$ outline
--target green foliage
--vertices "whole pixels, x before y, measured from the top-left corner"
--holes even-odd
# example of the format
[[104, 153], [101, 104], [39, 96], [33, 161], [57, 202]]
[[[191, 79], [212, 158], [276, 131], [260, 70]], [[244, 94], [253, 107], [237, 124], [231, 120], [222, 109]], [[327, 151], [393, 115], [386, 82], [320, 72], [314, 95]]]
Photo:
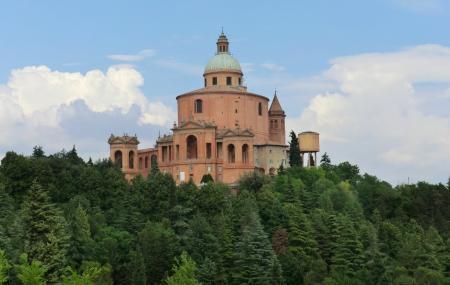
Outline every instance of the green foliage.
[[241, 190], [245, 190], [249, 191], [256, 192], [260, 191], [263, 185], [267, 184], [269, 179], [268, 177], [258, 171], [252, 171], [254, 172], [247, 173], [240, 178], [239, 183], [239, 189]]
[[[0, 284], [94, 284], [98, 285], [131, 284], [284, 284], [450, 284], [450, 192], [449, 185], [421, 183], [393, 187], [373, 176], [359, 173], [358, 167], [347, 162], [333, 165], [327, 153], [322, 157], [321, 166], [316, 168], [289, 167], [272, 178], [252, 172], [240, 180], [238, 192], [231, 192], [227, 185], [210, 181], [198, 187], [193, 183], [176, 184], [170, 174], [161, 173], [153, 162], [153, 172], [147, 179], [139, 175], [129, 183], [121, 171], [108, 160], [84, 163], [75, 148], [48, 156], [37, 146], [30, 157], [11, 152], [6, 153], [0, 166], [0, 249]], [[19, 264], [10, 269], [9, 262]]]
[[72, 269], [70, 269], [70, 273], [68, 276], [64, 276], [63, 279], [63, 284], [66, 285], [93, 285], [97, 283], [95, 282], [101, 274], [102, 270], [102, 269], [97, 266], [91, 264], [90, 266], [86, 266], [83, 271], [82, 274], [78, 274], [77, 272]]
[[272, 269], [275, 261], [275, 257], [270, 245], [269, 241], [261, 225], [256, 212], [250, 211], [247, 215], [242, 218], [241, 223], [240, 237], [236, 243], [235, 250], [233, 277], [233, 284], [272, 284]]
[[30, 261], [35, 260], [42, 262], [46, 269], [46, 278], [51, 282], [57, 282], [62, 274], [67, 264], [67, 260], [68, 236], [66, 228], [66, 222], [61, 212], [55, 205], [51, 203], [47, 192], [35, 180], [31, 187], [22, 206], [23, 217], [25, 250]]
[[297, 166], [301, 167], [303, 164], [303, 162], [300, 154], [299, 143], [298, 139], [294, 131], [292, 129], [290, 133], [289, 152], [289, 160], [290, 166]]
[[7, 284], [7, 282], [9, 278], [9, 271], [11, 267], [11, 266], [6, 256], [5, 257], [5, 252], [2, 250], [0, 250], [0, 284]]
[[144, 258], [145, 265], [146, 279], [148, 284], [157, 284], [166, 276], [170, 269], [172, 261], [176, 254], [177, 244], [177, 240], [174, 232], [168, 223], [168, 220], [161, 223], [156, 223], [150, 222], [146, 224], [142, 231], [138, 233], [137, 240], [138, 238], [138, 244]]
[[196, 264], [189, 256], [184, 250], [179, 258], [181, 259], [176, 259], [175, 264], [172, 269], [174, 273], [168, 277], [166, 281], [168, 285], [200, 285], [201, 283], [196, 279], [195, 274], [197, 270]]
[[46, 280], [45, 275], [47, 271], [46, 266], [39, 261], [33, 259], [29, 264], [28, 257], [25, 253], [20, 256], [20, 264], [16, 265], [17, 274], [17, 278], [20, 280], [23, 285], [42, 285], [46, 284]]
[[208, 174], [203, 175], [202, 180], [201, 178], [201, 183], [204, 184], [212, 182], [214, 182], [214, 180], [212, 176], [210, 176], [212, 175], [208, 173]]

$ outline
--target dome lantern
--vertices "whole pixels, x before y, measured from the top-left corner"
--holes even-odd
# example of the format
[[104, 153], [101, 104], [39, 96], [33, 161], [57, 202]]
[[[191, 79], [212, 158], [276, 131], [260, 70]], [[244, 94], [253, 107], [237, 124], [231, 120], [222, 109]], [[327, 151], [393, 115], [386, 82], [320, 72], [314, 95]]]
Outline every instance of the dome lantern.
[[217, 43], [217, 53], [228, 53], [228, 51], [229, 43], [227, 38], [222, 29], [222, 32], [218, 39], [216, 45]]

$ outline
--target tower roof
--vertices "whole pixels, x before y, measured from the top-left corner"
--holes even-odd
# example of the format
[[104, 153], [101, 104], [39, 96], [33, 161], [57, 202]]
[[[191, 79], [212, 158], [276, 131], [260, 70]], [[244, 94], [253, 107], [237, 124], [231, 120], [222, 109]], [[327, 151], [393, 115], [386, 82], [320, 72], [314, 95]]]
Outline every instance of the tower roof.
[[269, 109], [269, 113], [273, 113], [273, 114], [277, 113], [281, 113], [284, 114], [284, 110], [282, 108], [277, 96], [276, 91], [275, 92], [274, 97], [272, 101], [271, 105]]
[[228, 40], [226, 36], [222, 31], [217, 41], [217, 51], [216, 55], [209, 60], [205, 68], [205, 72], [215, 71], [220, 70], [236, 70], [242, 72], [241, 67], [238, 61], [230, 54], [229, 49], [229, 44]]

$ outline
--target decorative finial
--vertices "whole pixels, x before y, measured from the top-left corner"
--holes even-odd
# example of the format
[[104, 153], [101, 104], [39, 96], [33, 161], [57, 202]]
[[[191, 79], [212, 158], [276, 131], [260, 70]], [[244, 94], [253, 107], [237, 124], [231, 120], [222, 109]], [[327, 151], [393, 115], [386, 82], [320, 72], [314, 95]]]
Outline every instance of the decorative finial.
[[221, 34], [224, 34], [223, 27], [222, 25], [221, 30]]

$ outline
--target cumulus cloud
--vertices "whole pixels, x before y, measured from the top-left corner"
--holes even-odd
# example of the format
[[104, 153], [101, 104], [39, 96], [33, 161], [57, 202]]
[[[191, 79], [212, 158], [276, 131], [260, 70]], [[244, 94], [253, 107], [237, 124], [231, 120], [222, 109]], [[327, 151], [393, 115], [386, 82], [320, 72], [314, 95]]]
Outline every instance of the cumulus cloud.
[[141, 74], [130, 66], [112, 66], [105, 72], [98, 70], [91, 70], [84, 74], [73, 72], [61, 72], [52, 70], [45, 66], [29, 66], [19, 69], [13, 70], [8, 81], [4, 84], [0, 84], [0, 155], [9, 149], [29, 151], [33, 145], [41, 144], [53, 152], [75, 144], [84, 146], [86, 152], [96, 157], [105, 153], [107, 136], [112, 132], [118, 133], [135, 131], [144, 137], [144, 141], [157, 133], [156, 129], [162, 128], [166, 129], [175, 116], [173, 110], [162, 103], [150, 101], [141, 91], [144, 80]]
[[[406, 182], [409, 176], [412, 180], [428, 180], [445, 182], [450, 174], [450, 113], [434, 113], [426, 108], [426, 102], [437, 99], [417, 86], [425, 84], [436, 86], [441, 94], [447, 94], [450, 83], [450, 48], [436, 45], [422, 45], [391, 53], [372, 53], [338, 58], [333, 60], [330, 67], [322, 76], [325, 81], [333, 81], [338, 88], [330, 93], [325, 90], [311, 99], [308, 105], [298, 118], [288, 119], [288, 127], [316, 130], [320, 132], [324, 151], [331, 152], [337, 160], [349, 160], [358, 164], [365, 170], [376, 174], [394, 183]], [[439, 103], [450, 110], [450, 98], [441, 95]]]
[[147, 58], [154, 56], [156, 53], [156, 51], [152, 49], [145, 49], [140, 51], [136, 54], [113, 54], [106, 56], [110, 59], [118, 61], [130, 62], [134, 62], [141, 61]]

